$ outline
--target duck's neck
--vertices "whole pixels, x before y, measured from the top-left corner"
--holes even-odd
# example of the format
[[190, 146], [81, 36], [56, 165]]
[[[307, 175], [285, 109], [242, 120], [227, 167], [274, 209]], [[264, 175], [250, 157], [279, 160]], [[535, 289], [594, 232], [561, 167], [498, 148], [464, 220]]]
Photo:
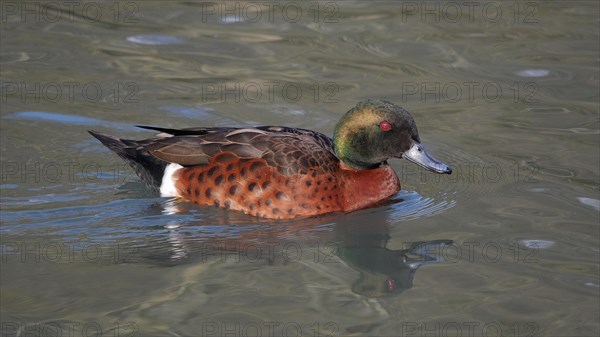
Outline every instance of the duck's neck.
[[370, 163], [363, 160], [359, 159], [358, 151], [348, 144], [338, 141], [339, 137], [334, 139], [334, 150], [336, 155], [340, 160], [342, 164], [349, 168], [356, 170], [367, 170], [374, 169], [380, 166], [383, 163]]
[[352, 211], [364, 208], [392, 196], [400, 190], [400, 182], [395, 172], [390, 166], [386, 165], [373, 169], [361, 170], [357, 170], [343, 163], [340, 164], [344, 185], [344, 211]]
[[371, 138], [366, 129], [359, 126], [356, 122], [350, 121], [346, 121], [348, 114], [338, 123], [334, 131], [333, 140], [335, 154], [342, 162], [353, 169], [360, 170], [374, 169], [380, 166], [381, 161], [377, 162], [373, 157], [373, 152], [369, 146], [367, 140]]
[[350, 158], [341, 158], [341, 162], [348, 167], [353, 169], [356, 170], [369, 170], [377, 168], [382, 165], [381, 164], [381, 163], [372, 164], [372, 163], [363, 162], [358, 160], [354, 160]]

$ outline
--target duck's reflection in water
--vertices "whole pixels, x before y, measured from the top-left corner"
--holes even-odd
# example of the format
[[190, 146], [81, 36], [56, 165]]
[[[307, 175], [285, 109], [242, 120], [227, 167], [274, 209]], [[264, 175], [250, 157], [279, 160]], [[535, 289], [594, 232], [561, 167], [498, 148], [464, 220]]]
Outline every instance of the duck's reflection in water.
[[[370, 297], [394, 296], [412, 287], [416, 270], [426, 264], [443, 262], [443, 253], [454, 243], [450, 240], [437, 240], [413, 242], [403, 242], [398, 249], [391, 249], [387, 247], [391, 239], [389, 219], [386, 219], [385, 212], [367, 212], [351, 215], [333, 215], [285, 222], [262, 221], [234, 212], [224, 212], [209, 219], [201, 219], [194, 221], [173, 220], [164, 225], [168, 235], [162, 238], [163, 247], [146, 247], [154, 251], [147, 256], [152, 256], [152, 260], [169, 264], [196, 263], [219, 260], [225, 263], [240, 262], [262, 263], [266, 266], [276, 264], [289, 263], [301, 260], [308, 263], [339, 262], [359, 272], [359, 277], [352, 282], [352, 291], [357, 294]], [[191, 204], [168, 201], [163, 211], [173, 215], [179, 214], [197, 206]], [[395, 238], [396, 247], [399, 240]]]
[[[426, 264], [443, 262], [444, 252], [454, 243], [450, 240], [436, 240], [416, 242], [401, 242], [399, 249], [388, 249], [388, 244], [391, 239], [390, 232], [390, 226], [384, 218], [380, 221], [358, 222], [337, 226], [334, 230], [339, 243], [337, 249], [337, 256], [353, 268], [360, 272], [359, 278], [353, 282], [352, 288], [353, 292], [370, 297], [377, 297], [398, 295], [405, 290], [412, 287], [415, 273], [418, 268]], [[370, 217], [377, 217], [375, 214]]]

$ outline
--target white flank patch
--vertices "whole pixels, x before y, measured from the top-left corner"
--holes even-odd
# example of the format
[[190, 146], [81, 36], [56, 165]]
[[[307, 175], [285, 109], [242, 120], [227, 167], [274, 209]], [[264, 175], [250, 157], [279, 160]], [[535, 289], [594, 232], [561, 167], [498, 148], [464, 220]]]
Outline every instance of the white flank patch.
[[175, 163], [171, 163], [166, 166], [162, 181], [160, 188], [160, 192], [162, 197], [178, 197], [179, 194], [176, 188], [176, 181], [178, 180], [176, 177], [176, 173], [180, 168], [184, 168], [180, 165]]

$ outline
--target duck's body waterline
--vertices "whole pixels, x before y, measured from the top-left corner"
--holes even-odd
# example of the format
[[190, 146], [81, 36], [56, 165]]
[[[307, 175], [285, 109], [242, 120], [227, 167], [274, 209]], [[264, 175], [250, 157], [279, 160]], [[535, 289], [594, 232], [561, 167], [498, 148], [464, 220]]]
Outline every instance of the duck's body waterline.
[[179, 197], [203, 205], [213, 205], [260, 217], [282, 219], [313, 216], [333, 212], [348, 212], [370, 206], [395, 194], [400, 190], [400, 183], [395, 172], [385, 161], [392, 157], [401, 157], [404, 152], [411, 153], [410, 160], [439, 173], [450, 173], [452, 169], [428, 156], [420, 144], [414, 120], [405, 110], [388, 102], [371, 100], [360, 103], [347, 113], [338, 125], [333, 139], [314, 131], [274, 126], [251, 128], [207, 128], [171, 129], [143, 127], [163, 132], [159, 136], [141, 141], [125, 140], [90, 132], [94, 136], [128, 162], [148, 185], [159, 189], [163, 196]]

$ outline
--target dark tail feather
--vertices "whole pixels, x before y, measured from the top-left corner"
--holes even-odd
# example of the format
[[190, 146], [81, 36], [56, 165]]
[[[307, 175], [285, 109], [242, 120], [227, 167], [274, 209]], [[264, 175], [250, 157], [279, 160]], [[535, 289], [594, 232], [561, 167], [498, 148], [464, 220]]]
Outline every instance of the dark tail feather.
[[204, 135], [208, 133], [233, 130], [237, 128], [225, 127], [198, 127], [179, 129], [166, 128], [150, 126], [137, 125], [135, 126], [143, 129], [156, 131], [168, 134], [175, 136], [196, 135]]
[[145, 150], [143, 141], [121, 139], [111, 136], [98, 133], [94, 131], [88, 130], [91, 135], [97, 139], [104, 145], [113, 151], [128, 163], [149, 187], [156, 189], [160, 187], [167, 162], [162, 161], [153, 156]]
[[136, 127], [148, 130], [151, 130], [169, 134], [172, 135], [182, 135], [189, 134], [182, 130], [178, 129], [174, 129], [158, 127], [150, 126], [136, 125]]

